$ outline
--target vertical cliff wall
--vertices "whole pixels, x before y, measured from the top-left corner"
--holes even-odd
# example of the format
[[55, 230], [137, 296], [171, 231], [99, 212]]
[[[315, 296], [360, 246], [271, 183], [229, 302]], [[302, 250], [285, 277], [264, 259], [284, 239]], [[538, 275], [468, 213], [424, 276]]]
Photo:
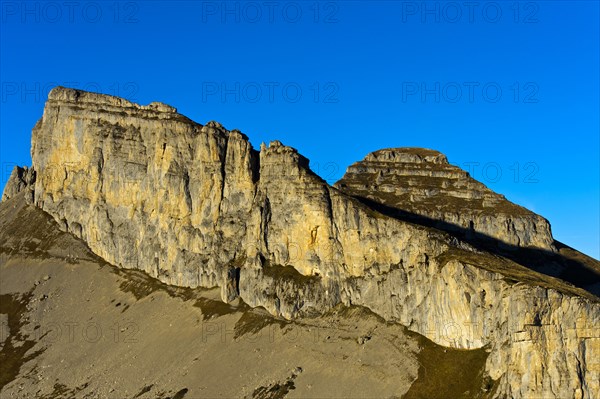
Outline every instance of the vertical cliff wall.
[[[256, 152], [240, 131], [229, 131], [214, 121], [202, 126], [177, 113], [173, 107], [158, 103], [142, 106], [113, 97], [56, 87], [50, 94], [41, 120], [35, 125], [32, 136], [32, 169], [16, 169], [4, 192], [4, 199], [29, 189], [31, 201], [56, 219], [65, 230], [84, 240], [95, 253], [119, 267], [141, 269], [169, 284], [193, 287], [221, 287], [222, 299], [228, 301], [238, 296], [252, 306], [263, 306], [274, 314], [288, 318], [327, 310], [340, 303], [364, 305], [387, 320], [401, 323], [442, 345], [464, 349], [486, 348], [490, 352], [485, 369], [497, 386], [496, 397], [600, 397], [600, 372], [596, 358], [600, 358], [600, 308], [596, 296], [564, 281], [532, 270], [525, 264], [478, 247], [474, 241], [454, 236], [418, 219], [407, 220], [400, 211], [410, 210], [415, 215], [471, 229], [513, 246], [556, 253], [547, 220], [508, 202], [448, 164], [442, 154], [429, 152], [386, 150], [367, 157], [365, 166], [354, 166], [335, 189], [311, 172], [308, 161], [294, 149], [275, 141]], [[440, 207], [430, 209], [430, 200], [447, 198]]]

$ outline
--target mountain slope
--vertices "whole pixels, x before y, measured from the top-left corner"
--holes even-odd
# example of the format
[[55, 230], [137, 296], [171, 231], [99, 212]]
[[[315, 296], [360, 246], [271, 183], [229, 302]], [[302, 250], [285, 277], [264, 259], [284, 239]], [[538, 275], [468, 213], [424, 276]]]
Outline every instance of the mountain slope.
[[263, 308], [252, 309], [240, 301], [228, 305], [220, 301], [218, 290], [177, 288], [163, 284], [142, 272], [113, 267], [91, 253], [83, 242], [61, 231], [49, 215], [26, 203], [22, 193], [0, 204], [0, 396], [20, 398], [132, 398], [151, 399], [215, 397], [246, 397], [256, 399], [295, 397], [427, 397], [431, 399], [489, 397], [491, 382], [484, 379], [484, 367], [488, 352], [482, 349], [468, 351], [443, 348], [397, 324], [387, 323], [364, 308], [339, 306], [323, 315], [290, 322], [272, 317]]

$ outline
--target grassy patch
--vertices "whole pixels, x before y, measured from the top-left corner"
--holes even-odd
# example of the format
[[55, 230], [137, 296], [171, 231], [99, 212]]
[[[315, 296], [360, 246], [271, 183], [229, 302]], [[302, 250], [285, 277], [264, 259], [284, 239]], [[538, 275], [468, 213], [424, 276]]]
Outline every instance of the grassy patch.
[[72, 398], [77, 397], [77, 393], [83, 390], [88, 387], [89, 383], [85, 383], [78, 387], [70, 389], [65, 385], [58, 382], [53, 385], [53, 391], [49, 394], [40, 397], [40, 399], [45, 399]]
[[488, 354], [484, 348], [472, 350], [461, 350], [446, 348], [438, 345], [418, 334], [410, 333], [418, 340], [422, 349], [417, 356], [420, 366], [417, 379], [413, 384], [403, 399], [478, 399], [491, 398], [498, 384], [484, 374]]
[[124, 269], [116, 267], [111, 267], [111, 271], [124, 278], [120, 285], [120, 288], [123, 292], [130, 293], [138, 300], [142, 299], [157, 291], [164, 291], [171, 297], [186, 300], [193, 298], [196, 294], [193, 289], [168, 285], [155, 278], [152, 277], [142, 271], [131, 269]]
[[201, 297], [195, 300], [194, 306], [200, 308], [204, 320], [208, 320], [237, 312], [239, 309], [227, 303], [220, 301]]
[[150, 385], [146, 386], [139, 392], [139, 393], [134, 396], [134, 399], [140, 397], [151, 390], [153, 386], [153, 384]]
[[6, 294], [0, 295], [0, 313], [8, 315], [8, 324], [9, 334], [0, 352], [0, 390], [18, 376], [22, 365], [41, 354], [44, 350], [39, 350], [27, 355], [27, 352], [35, 346], [36, 341], [28, 339], [22, 335], [21, 329], [25, 323], [24, 315], [27, 311], [27, 305], [34, 295], [30, 292], [22, 295], [14, 294]]
[[348, 306], [340, 303], [334, 307], [329, 310], [325, 311], [322, 315], [316, 316], [325, 318], [330, 317], [340, 317], [347, 320], [372, 320], [382, 324], [386, 324], [387, 323], [385, 319], [379, 315], [375, 313], [370, 309], [364, 306], [356, 305], [352, 305]]
[[296, 389], [294, 381], [297, 375], [293, 374], [282, 382], [277, 382], [267, 386], [262, 386], [255, 389], [252, 395], [252, 399], [282, 399], [292, 390]]
[[236, 339], [247, 334], [256, 334], [266, 327], [268, 326], [277, 324], [281, 328], [282, 328], [291, 322], [282, 319], [278, 319], [269, 314], [266, 310], [260, 309], [251, 309], [246, 311], [236, 323], [234, 327], [234, 338]]

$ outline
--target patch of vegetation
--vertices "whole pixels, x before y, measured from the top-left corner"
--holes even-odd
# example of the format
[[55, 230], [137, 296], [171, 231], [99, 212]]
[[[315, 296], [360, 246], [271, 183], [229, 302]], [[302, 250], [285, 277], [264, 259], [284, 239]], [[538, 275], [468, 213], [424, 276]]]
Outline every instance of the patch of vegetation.
[[111, 271], [124, 278], [120, 285], [120, 289], [124, 292], [131, 293], [138, 301], [156, 292], [162, 291], [166, 293], [172, 298], [177, 298], [186, 301], [194, 301], [193, 305], [201, 310], [203, 319], [206, 320], [231, 314], [240, 311], [246, 310], [247, 306], [242, 303], [238, 306], [234, 306], [224, 302], [204, 297], [206, 289], [200, 288], [179, 287], [166, 284], [142, 271], [133, 269], [122, 269], [117, 267], [111, 266]]
[[269, 262], [267, 260], [263, 266], [263, 274], [276, 280], [286, 281], [298, 283], [300, 285], [306, 285], [315, 283], [319, 282], [321, 278], [319, 276], [311, 275], [303, 275], [292, 266], [288, 265], [283, 266], [283, 265], [272, 264]]
[[378, 322], [382, 324], [386, 324], [386, 320], [382, 317], [374, 312], [370, 309], [364, 306], [356, 305], [352, 305], [348, 306], [340, 303], [334, 307], [320, 315], [317, 317], [324, 317], [326, 318], [334, 316], [335, 317], [340, 317], [347, 320], [364, 320], [373, 319]]
[[83, 390], [88, 387], [89, 383], [85, 383], [78, 387], [71, 389], [65, 385], [58, 382], [54, 384], [52, 392], [46, 395], [40, 397], [40, 399], [68, 399], [72, 398], [77, 397], [77, 393]]
[[111, 267], [111, 271], [124, 278], [119, 287], [123, 292], [130, 293], [138, 300], [142, 299], [157, 291], [164, 291], [171, 297], [185, 300], [189, 300], [195, 297], [199, 291], [189, 288], [173, 286], [166, 284], [142, 271], [133, 269], [124, 269], [116, 267]]
[[35, 206], [26, 204], [24, 198], [25, 192], [21, 192], [0, 205], [0, 254], [16, 254], [34, 259], [43, 260], [53, 258], [59, 258], [70, 264], [75, 264], [81, 260], [96, 261], [100, 259], [87, 248], [86, 244], [67, 233], [60, 230], [57, 222], [48, 214]]
[[417, 356], [420, 366], [417, 379], [412, 385], [403, 399], [481, 399], [492, 398], [499, 384], [484, 373], [486, 360], [489, 355], [485, 348], [470, 350], [462, 350], [445, 348], [418, 334], [408, 332], [417, 339], [422, 349]]
[[194, 306], [200, 308], [201, 312], [202, 312], [203, 320], [207, 320], [223, 316], [228, 314], [232, 314], [238, 311], [239, 309], [227, 303], [220, 301], [201, 297], [196, 299]]
[[58, 227], [52, 218], [44, 212], [34, 207], [25, 205], [21, 203], [15, 209], [9, 205], [20, 199], [24, 202], [22, 192], [2, 205], [0, 213], [1, 226], [0, 233], [0, 242], [4, 251], [8, 253], [13, 252], [40, 256], [47, 255], [47, 251], [60, 236], [66, 234], [59, 231]]
[[600, 261], [599, 261], [576, 250], [556, 240], [554, 243], [558, 250], [560, 255], [568, 261], [575, 262], [584, 265], [591, 270], [593, 270], [600, 275]]
[[272, 325], [277, 324], [281, 328], [290, 323], [289, 321], [276, 318], [269, 314], [265, 309], [255, 308], [246, 311], [235, 324], [234, 329], [234, 340], [247, 334], [256, 334], [266, 327]]
[[[188, 392], [189, 390], [186, 388], [184, 388], [179, 391], [171, 398], [173, 399], [183, 399]], [[166, 399], [172, 399], [170, 398], [168, 398]]]
[[29, 361], [41, 354], [43, 350], [36, 351], [27, 355], [27, 352], [35, 346], [36, 341], [28, 339], [22, 335], [21, 329], [26, 321], [24, 316], [27, 311], [27, 305], [34, 295], [30, 292], [22, 295], [14, 294], [4, 294], [0, 295], [0, 313], [8, 315], [8, 324], [9, 334], [0, 351], [0, 391], [6, 385], [15, 379], [18, 375], [22, 366]]
[[138, 393], [133, 397], [136, 398], [140, 397], [151, 390], [153, 386], [153, 384], [146, 386]]
[[277, 382], [273, 384], [266, 386], [262, 386], [254, 390], [252, 395], [252, 399], [283, 399], [290, 391], [295, 389], [295, 385], [294, 380], [296, 377], [295, 373], [290, 376], [283, 382]]

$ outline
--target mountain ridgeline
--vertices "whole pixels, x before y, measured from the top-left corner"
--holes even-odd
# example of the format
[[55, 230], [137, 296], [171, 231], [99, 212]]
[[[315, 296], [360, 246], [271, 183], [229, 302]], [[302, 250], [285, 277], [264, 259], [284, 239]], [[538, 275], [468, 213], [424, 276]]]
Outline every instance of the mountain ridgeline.
[[4, 191], [3, 201], [17, 195], [51, 215], [64, 230], [85, 241], [93, 252], [117, 267], [141, 270], [167, 284], [188, 287], [220, 287], [223, 302], [239, 298], [252, 307], [262, 306], [275, 316], [290, 319], [324, 313], [340, 304], [365, 306], [387, 321], [401, 324], [441, 345], [461, 349], [485, 349], [489, 354], [484, 368], [494, 398], [600, 398], [600, 298], [600, 263], [554, 240], [548, 220], [503, 198], [452, 165], [439, 151], [411, 148], [384, 149], [367, 155], [364, 160], [349, 167], [345, 176], [332, 187], [309, 169], [309, 161], [295, 150], [276, 141], [255, 151], [245, 135], [214, 122], [200, 125], [161, 102], [143, 106], [115, 97], [58, 87], [50, 92], [43, 115], [32, 131], [32, 167], [15, 168]]

